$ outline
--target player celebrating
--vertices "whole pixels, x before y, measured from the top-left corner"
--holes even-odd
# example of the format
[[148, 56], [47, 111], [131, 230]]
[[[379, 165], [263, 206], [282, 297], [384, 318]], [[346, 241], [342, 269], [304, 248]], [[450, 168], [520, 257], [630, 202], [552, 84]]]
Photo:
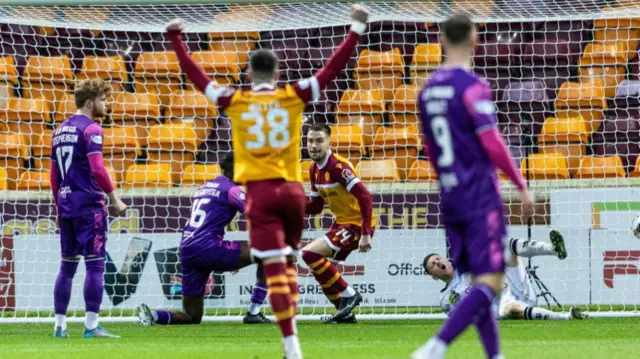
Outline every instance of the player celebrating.
[[101, 337], [117, 338], [98, 324], [98, 316], [103, 296], [103, 278], [105, 267], [104, 261], [108, 218], [105, 206], [104, 196], [106, 192], [117, 215], [124, 213], [127, 207], [116, 195], [108, 173], [104, 166], [102, 153], [103, 133], [98, 118], [103, 118], [106, 114], [106, 98], [109, 94], [110, 90], [100, 78], [79, 82], [74, 91], [77, 112], [59, 125], [53, 134], [51, 150], [50, 181], [57, 212], [61, 244], [61, 267], [54, 286], [55, 338], [68, 338], [66, 314], [71, 297], [72, 284], [81, 256], [85, 259], [86, 273], [84, 288], [86, 316], [83, 338]]
[[[183, 232], [180, 245], [180, 258], [182, 274], [182, 311], [151, 311], [146, 304], [142, 304], [137, 308], [141, 326], [148, 326], [154, 324], [200, 324], [203, 314], [205, 288], [212, 271], [234, 271], [253, 264], [247, 242], [224, 241], [225, 227], [232, 221], [237, 212], [244, 213], [244, 194], [240, 188], [232, 182], [234, 162], [233, 153], [229, 153], [220, 163], [222, 174], [200, 187], [193, 197], [191, 214]], [[257, 274], [258, 282], [253, 286], [250, 309], [242, 321], [248, 324], [271, 323], [259, 310], [265, 300], [267, 293], [262, 266], [258, 263]]]
[[471, 69], [473, 51], [476, 40], [474, 25], [466, 15], [454, 15], [442, 24], [441, 42], [446, 49], [447, 57], [442, 67], [432, 74], [419, 95], [418, 102], [425, 140], [440, 182], [440, 209], [448, 238], [453, 265], [460, 274], [471, 272], [474, 284], [468, 292], [459, 302], [437, 335], [412, 354], [414, 359], [435, 359], [444, 358], [448, 346], [472, 323], [476, 326], [488, 357], [494, 359], [503, 358], [500, 352], [497, 324], [492, 311], [492, 302], [503, 286], [505, 263], [503, 238], [507, 234], [499, 183], [496, 174], [496, 165], [508, 176], [518, 189], [523, 206], [523, 214], [528, 217], [533, 211], [533, 203], [526, 186], [496, 128], [495, 107], [491, 98], [491, 90], [485, 82], [474, 75]]
[[[583, 319], [587, 317], [577, 307], [571, 307], [569, 313], [560, 313], [537, 307], [537, 298], [529, 276], [519, 258], [554, 255], [563, 260], [567, 255], [562, 235], [553, 229], [550, 233], [550, 243], [512, 238], [509, 242], [509, 248], [513, 256], [508, 263], [505, 271], [506, 277], [506, 285], [499, 296], [493, 302], [493, 313], [499, 319], [556, 320]], [[427, 274], [431, 275], [434, 279], [443, 281], [447, 284], [441, 292], [440, 306], [448, 315], [458, 302], [466, 293], [471, 286], [471, 278], [469, 273], [459, 274], [449, 260], [433, 252], [424, 258], [423, 265]]]
[[286, 359], [302, 358], [302, 352], [296, 332], [295, 319], [298, 291], [296, 273], [293, 264], [302, 232], [305, 210], [305, 196], [301, 183], [300, 151], [302, 115], [307, 103], [318, 99], [321, 90], [343, 70], [366, 27], [368, 12], [363, 6], [355, 5], [350, 9], [353, 22], [350, 32], [325, 66], [312, 77], [280, 89], [274, 86], [278, 76], [278, 59], [272, 51], [258, 49], [250, 58], [249, 71], [252, 81], [252, 89], [247, 91], [217, 86], [190, 57], [181, 37], [183, 26], [182, 20], [174, 20], [167, 25], [168, 35], [183, 70], [197, 88], [230, 117], [233, 137], [233, 148], [236, 156], [234, 182], [246, 185], [247, 193], [247, 209], [251, 254], [263, 264], [267, 281], [270, 303], [282, 334]]
[[341, 276], [334, 265], [326, 260], [344, 261], [353, 250], [357, 249], [361, 252], [367, 252], [371, 247], [371, 240], [376, 222], [372, 212], [372, 196], [360, 181], [349, 161], [329, 150], [331, 130], [326, 124], [313, 124], [309, 130], [307, 136], [307, 147], [311, 158], [314, 162], [309, 169], [311, 182], [311, 198], [306, 207], [307, 214], [318, 214], [322, 212], [326, 200], [335, 217], [335, 221], [325, 236], [310, 243], [302, 249], [302, 258], [309, 267], [328, 299], [336, 306], [337, 312], [327, 323], [355, 323], [356, 319], [352, 311], [362, 300], [362, 296], [353, 289]]

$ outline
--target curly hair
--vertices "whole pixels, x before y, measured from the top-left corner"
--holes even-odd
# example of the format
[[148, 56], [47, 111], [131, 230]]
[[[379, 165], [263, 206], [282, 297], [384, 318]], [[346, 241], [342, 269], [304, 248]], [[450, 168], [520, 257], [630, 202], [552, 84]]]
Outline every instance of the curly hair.
[[109, 96], [111, 92], [110, 86], [106, 84], [102, 79], [97, 78], [95, 79], [85, 80], [77, 82], [74, 89], [75, 102], [77, 109], [81, 108], [85, 105], [86, 101], [91, 101], [95, 100], [103, 95]]

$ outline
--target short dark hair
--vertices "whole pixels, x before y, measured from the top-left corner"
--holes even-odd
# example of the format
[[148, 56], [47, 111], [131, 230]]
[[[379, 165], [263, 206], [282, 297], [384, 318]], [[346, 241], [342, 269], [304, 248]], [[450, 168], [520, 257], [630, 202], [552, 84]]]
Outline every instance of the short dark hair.
[[321, 131], [326, 133], [328, 135], [326, 136], [331, 136], [331, 128], [325, 123], [314, 123], [314, 124], [310, 126], [309, 131]]
[[275, 72], [279, 65], [279, 61], [275, 53], [270, 50], [262, 49], [254, 52], [253, 53], [250, 58], [250, 68], [252, 72], [257, 73], [267, 74], [271, 74]]
[[441, 29], [448, 44], [453, 45], [459, 45], [470, 41], [472, 32], [474, 29], [474, 24], [470, 17], [464, 14], [457, 14], [448, 18], [442, 25]]
[[234, 169], [234, 154], [233, 152], [229, 152], [228, 154], [223, 157], [219, 164], [223, 175], [227, 177], [233, 175]]
[[429, 259], [434, 256], [439, 254], [435, 253], [431, 253], [431, 254], [426, 255], [423, 261], [423, 266], [426, 274], [429, 275], [428, 264]]

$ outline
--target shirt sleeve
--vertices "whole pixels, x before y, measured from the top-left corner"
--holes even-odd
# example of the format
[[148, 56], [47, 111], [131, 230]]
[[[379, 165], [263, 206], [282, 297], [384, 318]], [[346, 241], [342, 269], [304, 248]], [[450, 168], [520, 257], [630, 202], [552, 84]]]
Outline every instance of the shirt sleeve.
[[228, 198], [229, 204], [239, 212], [244, 215], [245, 209], [244, 205], [245, 199], [245, 194], [240, 187], [233, 187], [229, 192], [228, 194]]
[[491, 129], [496, 127], [496, 109], [491, 94], [491, 90], [487, 84], [483, 82], [478, 82], [470, 86], [463, 92], [463, 104], [470, 115], [477, 133], [480, 133], [486, 130]]
[[314, 164], [309, 169], [310, 173], [310, 177], [311, 187], [310, 198], [307, 200], [305, 212], [309, 215], [313, 215], [321, 213], [324, 208], [324, 200], [320, 195], [317, 189], [315, 181], [315, 173], [317, 169]]
[[86, 151], [87, 155], [98, 153], [102, 154], [103, 146], [103, 133], [102, 129], [100, 125], [95, 123], [88, 126], [85, 130], [84, 134], [84, 138], [86, 145]]

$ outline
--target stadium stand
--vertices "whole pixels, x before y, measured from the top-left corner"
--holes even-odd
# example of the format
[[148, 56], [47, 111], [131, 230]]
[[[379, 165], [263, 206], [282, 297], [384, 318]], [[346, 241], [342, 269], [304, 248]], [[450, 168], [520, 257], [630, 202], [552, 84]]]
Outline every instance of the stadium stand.
[[[131, 187], [145, 186], [145, 181], [164, 186], [195, 185], [210, 177], [221, 154], [232, 148], [229, 121], [185, 79], [163, 34], [85, 29], [62, 29], [10, 24], [0, 24], [0, 105], [5, 109], [0, 116], [0, 180], [2, 188], [43, 188], [39, 178], [48, 170], [50, 136], [53, 127], [74, 112], [73, 81], [96, 77], [107, 80], [114, 90], [108, 118], [104, 118], [106, 160], [115, 172], [114, 184]], [[516, 160], [523, 163], [528, 154], [533, 178], [591, 178], [637, 176], [640, 147], [640, 68], [638, 61], [640, 19], [607, 19], [592, 21], [560, 21], [478, 24], [480, 39], [475, 56], [475, 71], [487, 77], [499, 107], [499, 126]], [[422, 139], [416, 113], [416, 90], [445, 57], [438, 41], [438, 24], [383, 21], [373, 22], [349, 64], [316, 103], [307, 106], [305, 129], [313, 122], [325, 122], [332, 126], [334, 150], [357, 165], [365, 179], [373, 181], [432, 181], [435, 175], [422, 151]], [[251, 49], [273, 49], [280, 58], [281, 85], [309, 76], [324, 63], [347, 32], [343, 25], [322, 28], [224, 33], [195, 33], [186, 35], [187, 44], [197, 62], [220, 84], [247, 88], [247, 63]], [[87, 16], [100, 22], [111, 16], [107, 7], [88, 14], [70, 10], [61, 15], [70, 19]], [[489, 0], [485, 6], [468, 11], [488, 13], [495, 7]], [[240, 16], [231, 8], [216, 15], [222, 18]], [[465, 1], [451, 1], [452, 8], [464, 8]], [[55, 10], [38, 14], [45, 17], [60, 16]], [[161, 169], [161, 176], [151, 173]]]

